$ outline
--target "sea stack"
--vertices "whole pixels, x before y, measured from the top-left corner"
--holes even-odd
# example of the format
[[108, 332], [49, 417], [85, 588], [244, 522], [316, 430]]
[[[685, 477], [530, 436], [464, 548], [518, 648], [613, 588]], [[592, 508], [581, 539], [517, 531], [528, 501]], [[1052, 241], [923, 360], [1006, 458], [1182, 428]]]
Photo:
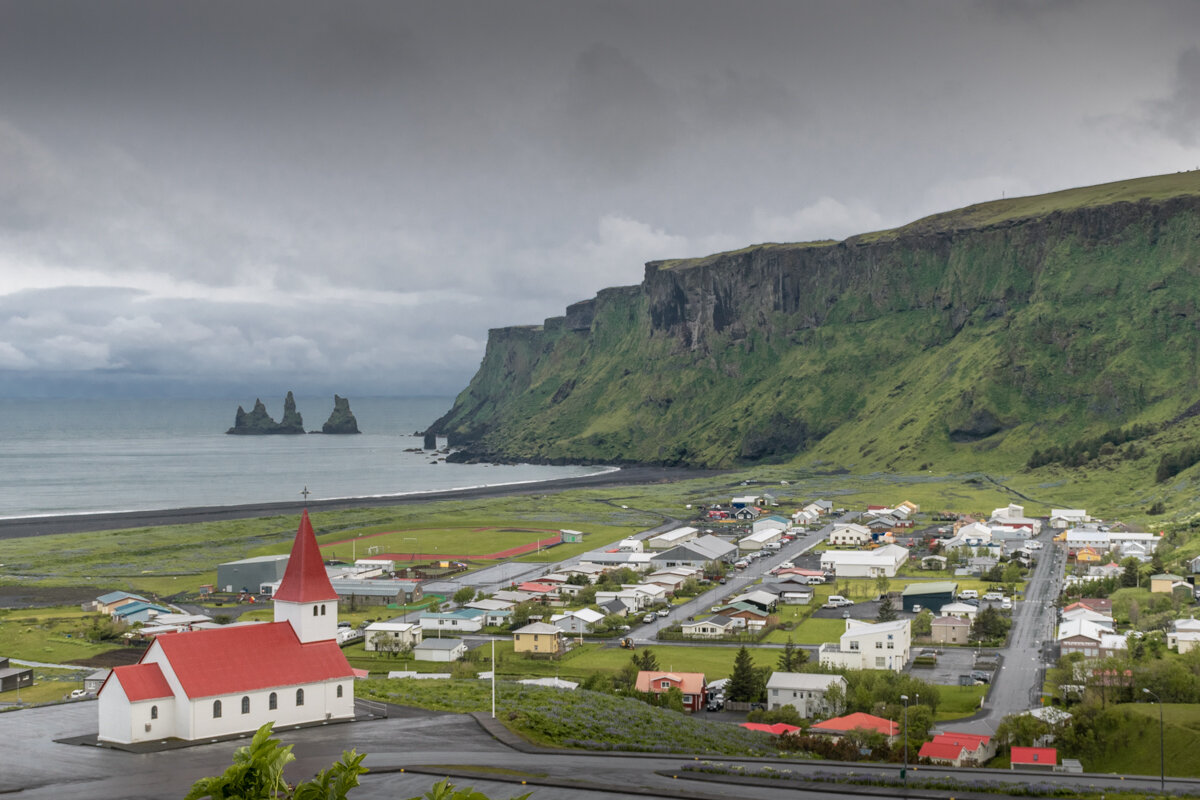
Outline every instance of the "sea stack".
[[330, 416], [322, 427], [322, 434], [360, 434], [356, 419], [350, 408], [348, 399], [334, 394], [334, 408]]
[[240, 405], [236, 413], [234, 426], [226, 431], [227, 434], [240, 435], [303, 434], [304, 430], [301, 416], [296, 409], [293, 393], [289, 391], [285, 400], [283, 421], [278, 423], [269, 415], [261, 399], [256, 399], [253, 410], [247, 414]]

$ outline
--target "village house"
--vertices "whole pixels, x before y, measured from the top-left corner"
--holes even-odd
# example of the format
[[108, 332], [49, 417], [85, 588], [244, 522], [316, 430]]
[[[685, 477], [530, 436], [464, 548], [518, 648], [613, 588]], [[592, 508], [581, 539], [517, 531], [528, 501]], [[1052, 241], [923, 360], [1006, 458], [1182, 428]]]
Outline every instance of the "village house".
[[948, 616], [957, 617], [968, 621], [973, 622], [978, 613], [978, 607], [967, 603], [957, 602], [942, 605], [939, 610], [939, 614], [944, 617]]
[[970, 636], [971, 623], [964, 618], [953, 616], [941, 616], [934, 618], [931, 622], [931, 641], [936, 644], [968, 644]]
[[689, 567], [695, 569], [704, 570], [709, 563], [716, 562], [731, 563], [736, 560], [738, 552], [737, 546], [711, 534], [697, 538], [653, 556], [650, 563], [653, 569], [660, 570], [675, 567]]
[[425, 632], [451, 632], [455, 633], [476, 632], [483, 628], [485, 613], [482, 609], [464, 608], [448, 612], [423, 612], [419, 618], [419, 623]]
[[770, 617], [768, 613], [757, 606], [747, 603], [732, 603], [719, 609], [716, 613], [732, 619], [737, 624], [749, 630], [759, 630], [767, 625]]
[[592, 632], [595, 626], [603, 620], [605, 615], [597, 610], [585, 608], [551, 616], [550, 622], [565, 633], [578, 635]]
[[1054, 771], [1057, 766], [1057, 748], [1014, 747], [1011, 748], [1010, 763], [1010, 769], [1031, 769], [1047, 771]]
[[733, 619], [719, 614], [707, 619], [685, 623], [681, 626], [683, 635], [688, 638], [709, 639], [726, 637], [738, 633], [744, 626], [743, 621]]
[[901, 727], [899, 723], [883, 718], [860, 712], [856, 712], [845, 716], [833, 718], [812, 725], [809, 729], [809, 733], [826, 735], [836, 738], [840, 738], [854, 731], [883, 734], [889, 745], [895, 745], [899, 740], [901, 733]]
[[768, 528], [754, 532], [738, 541], [738, 546], [740, 550], [750, 552], [762, 550], [768, 545], [780, 542], [783, 535], [783, 530], [778, 528]]
[[389, 650], [399, 650], [405, 647], [411, 648], [422, 641], [423, 628], [418, 624], [404, 621], [401, 617], [391, 620], [372, 623], [364, 629], [364, 647], [365, 651]]
[[830, 688], [835, 686], [840, 689], [841, 697], [844, 698], [847, 686], [845, 678], [839, 675], [828, 675], [808, 673], [773, 672], [767, 683], [767, 710], [777, 710], [787, 705], [793, 706], [802, 718], [808, 718], [835, 713], [840, 709], [831, 707], [827, 697]]
[[1175, 586], [1180, 584], [1187, 585], [1185, 579], [1181, 576], [1170, 573], [1163, 573], [1150, 576], [1150, 591], [1153, 593], [1170, 593], [1174, 591]]
[[1173, 620], [1172, 628], [1167, 634], [1167, 646], [1182, 654], [1186, 653], [1200, 645], [1200, 621], [1192, 617], [1185, 620]]
[[869, 543], [872, 537], [872, 531], [865, 526], [854, 523], [839, 523], [834, 525], [828, 536], [828, 543], [835, 546], [852, 546], [859, 547]]
[[552, 624], [536, 622], [525, 625], [514, 632], [514, 652], [541, 655], [557, 656], [565, 652], [568, 647], [560, 629]]
[[812, 602], [814, 591], [811, 585], [791, 580], [784, 580], [773, 583], [766, 583], [761, 586], [761, 591], [770, 592], [778, 597], [778, 602], [787, 605], [806, 605]]
[[838, 578], [864, 577], [868, 578], [885, 577], [895, 577], [899, 568], [908, 560], [909, 550], [898, 545], [888, 544], [874, 550], [836, 551], [826, 551], [821, 554], [821, 569], [832, 572]]
[[706, 681], [703, 673], [670, 672], [658, 671], [639, 671], [635, 685], [636, 691], [657, 694], [665, 694], [673, 688], [679, 689], [683, 696], [683, 706], [686, 711], [696, 712], [704, 708], [706, 701]]
[[354, 717], [353, 672], [337, 643], [337, 597], [326, 574], [307, 511], [302, 516], [285, 574], [275, 595], [274, 622], [168, 634], [157, 637], [135, 665], [115, 667], [98, 693], [99, 737], [102, 741], [128, 743], [174, 738], [191, 741], [254, 731], [270, 720], [281, 726]]
[[931, 741], [923, 744], [919, 752], [918, 758], [927, 759], [936, 764], [942, 764], [956, 767], [969, 766], [982, 766], [996, 755], [996, 745], [990, 737], [983, 735], [949, 732], [938, 732]]
[[662, 550], [677, 546], [698, 537], [700, 532], [695, 527], [680, 527], [649, 538], [645, 543], [650, 549]]
[[909, 619], [878, 623], [873, 623], [852, 619], [846, 619], [846, 630], [841, 636], [839, 642], [822, 644], [819, 649], [819, 662], [821, 666], [852, 669], [884, 669], [900, 672], [909, 660], [911, 645], [911, 627]]
[[424, 639], [413, 648], [413, 660], [436, 662], [452, 662], [457, 661], [464, 657], [468, 649], [466, 642], [456, 638], [436, 638], [432, 639]]

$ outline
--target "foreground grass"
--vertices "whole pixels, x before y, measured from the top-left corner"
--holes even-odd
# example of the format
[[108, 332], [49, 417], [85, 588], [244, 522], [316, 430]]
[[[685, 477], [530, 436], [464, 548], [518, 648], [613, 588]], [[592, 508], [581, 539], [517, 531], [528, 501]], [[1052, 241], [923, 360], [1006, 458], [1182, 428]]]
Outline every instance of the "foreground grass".
[[[676, 712], [655, 708], [636, 700], [580, 690], [570, 692], [501, 682], [497, 694], [497, 720], [539, 745], [586, 749], [674, 753], [708, 753], [743, 756], [776, 756], [772, 737], [725, 723], [710, 723]], [[491, 708], [491, 684], [483, 681], [371, 680], [361, 682], [356, 689], [357, 696], [401, 704], [454, 712], [487, 711]]]

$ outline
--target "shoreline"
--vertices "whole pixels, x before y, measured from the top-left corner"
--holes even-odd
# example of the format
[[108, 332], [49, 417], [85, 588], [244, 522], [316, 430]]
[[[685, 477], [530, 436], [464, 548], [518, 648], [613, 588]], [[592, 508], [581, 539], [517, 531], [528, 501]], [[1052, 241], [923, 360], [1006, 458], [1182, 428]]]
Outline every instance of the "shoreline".
[[592, 475], [438, 490], [423, 490], [409, 493], [303, 501], [290, 501], [136, 511], [89, 512], [50, 516], [0, 518], [0, 539], [24, 538], [47, 535], [105, 531], [232, 520], [299, 513], [303, 510], [328, 511], [356, 508], [404, 505], [451, 499], [468, 499], [505, 496], [528, 493], [547, 494], [572, 489], [675, 482], [691, 478], [718, 474], [722, 471], [669, 467], [634, 466], [609, 469]]

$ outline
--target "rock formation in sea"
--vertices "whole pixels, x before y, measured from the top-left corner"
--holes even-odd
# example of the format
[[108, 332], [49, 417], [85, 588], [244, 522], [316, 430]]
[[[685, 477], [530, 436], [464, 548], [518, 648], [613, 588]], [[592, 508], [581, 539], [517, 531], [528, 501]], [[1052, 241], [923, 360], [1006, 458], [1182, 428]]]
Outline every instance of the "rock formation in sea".
[[350, 408], [348, 399], [334, 394], [334, 408], [330, 416], [323, 426], [321, 432], [325, 434], [360, 434], [356, 419]]
[[235, 416], [235, 425], [226, 431], [227, 434], [242, 435], [304, 434], [302, 417], [296, 410], [293, 394], [290, 390], [285, 400], [283, 421], [278, 423], [269, 415], [261, 399], [256, 399], [253, 410], [247, 414], [240, 405]]

